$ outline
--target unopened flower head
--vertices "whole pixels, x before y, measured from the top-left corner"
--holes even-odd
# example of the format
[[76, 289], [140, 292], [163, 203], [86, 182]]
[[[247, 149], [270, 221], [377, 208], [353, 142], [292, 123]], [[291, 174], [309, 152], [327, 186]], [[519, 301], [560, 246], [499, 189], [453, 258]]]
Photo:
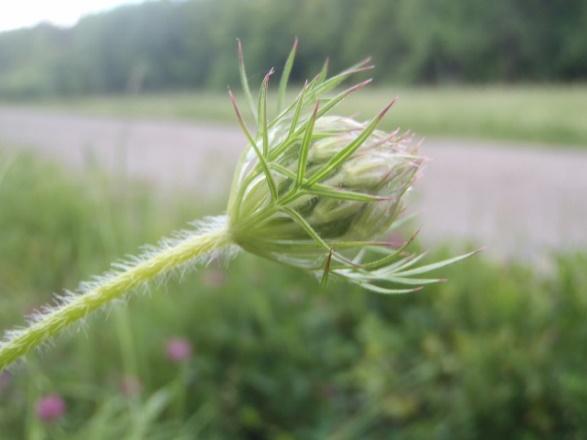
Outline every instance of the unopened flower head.
[[[366, 80], [338, 93], [333, 93], [340, 84], [354, 74], [372, 68], [368, 59], [328, 79], [326, 66], [316, 77], [306, 84], [289, 106], [283, 106], [286, 84], [296, 51], [296, 43], [287, 60], [279, 86], [278, 109], [274, 116], [268, 116], [267, 96], [273, 69], [264, 77], [257, 100], [252, 100], [243, 62], [242, 49], [239, 43], [242, 84], [256, 122], [256, 134], [250, 132], [234, 96], [230, 93], [239, 122], [249, 144], [236, 170], [228, 210], [231, 239], [244, 249], [261, 256], [312, 271], [325, 280], [329, 274], [344, 277], [366, 288], [383, 293], [396, 293], [410, 291], [416, 283], [409, 278], [421, 256], [402, 257], [402, 249], [392, 249], [377, 241], [398, 223], [403, 197], [410, 188], [423, 162], [413, 137], [397, 130], [390, 133], [378, 129], [378, 125], [395, 100], [371, 120], [363, 121], [331, 114], [338, 103], [370, 82]], [[407, 289], [397, 289], [398, 284], [408, 285]], [[414, 273], [426, 273], [426, 266]], [[423, 283], [437, 281], [426, 278]]]
[[[400, 217], [402, 200], [418, 173], [423, 161], [411, 136], [395, 131], [388, 133], [377, 128], [393, 101], [371, 120], [363, 121], [333, 114], [338, 103], [370, 82], [366, 80], [339, 92], [341, 84], [355, 74], [373, 68], [367, 60], [328, 78], [327, 63], [313, 79], [306, 83], [292, 103], [285, 105], [286, 90], [297, 47], [297, 39], [284, 65], [278, 88], [277, 111], [270, 116], [267, 96], [273, 69], [263, 79], [257, 99], [253, 99], [246, 74], [242, 49], [239, 41], [240, 70], [242, 86], [256, 124], [255, 134], [250, 131], [233, 94], [230, 94], [237, 117], [248, 143], [235, 173], [226, 215], [198, 222], [193, 230], [182, 231], [169, 239], [162, 240], [159, 247], [148, 247], [142, 255], [113, 265], [113, 270], [90, 282], [82, 283], [78, 291], [61, 296], [56, 307], [46, 309], [36, 315], [27, 328], [11, 332], [0, 343], [0, 370], [64, 329], [97, 310], [173, 270], [208, 262], [222, 254], [240, 248], [260, 256], [305, 269], [316, 274], [325, 282], [331, 274], [348, 280], [372, 291], [389, 294], [410, 292], [441, 279], [425, 278], [420, 275], [466, 258], [469, 254], [415, 267], [425, 254], [411, 254], [406, 251], [410, 240], [398, 248], [392, 246], [383, 238], [403, 221]], [[168, 353], [170, 360], [179, 362], [190, 357], [191, 347], [186, 341], [172, 344]], [[47, 408], [61, 408], [57, 397], [48, 400]]]

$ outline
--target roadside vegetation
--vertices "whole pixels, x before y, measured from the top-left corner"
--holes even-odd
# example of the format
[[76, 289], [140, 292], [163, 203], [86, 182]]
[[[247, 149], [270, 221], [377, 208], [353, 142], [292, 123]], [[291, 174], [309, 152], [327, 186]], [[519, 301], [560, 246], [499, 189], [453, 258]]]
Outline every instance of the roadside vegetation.
[[[88, 323], [80, 334], [70, 334], [58, 339], [50, 351], [35, 354], [0, 379], [0, 431], [5, 438], [135, 438], [139, 439], [248, 437], [253, 438], [415, 438], [492, 439], [497, 437], [532, 438], [582, 438], [587, 436], [584, 361], [587, 351], [587, 292], [586, 257], [579, 255], [552, 256], [552, 272], [538, 273], [524, 265], [489, 262], [480, 255], [445, 271], [451, 281], [408, 296], [384, 297], [334, 282], [323, 292], [315, 280], [297, 271], [254, 258], [240, 257], [229, 267], [211, 266], [158, 289]], [[22, 314], [50, 300], [50, 293], [104, 269], [110, 259], [123, 255], [205, 213], [179, 194], [170, 201], [155, 200], [144, 186], [127, 185], [123, 191], [119, 181], [92, 170], [82, 177], [65, 175], [58, 167], [24, 156], [9, 159], [4, 153], [0, 162], [0, 330], [17, 325]]]
[[[400, 98], [385, 122], [389, 129], [397, 127], [408, 128], [421, 135], [515, 141], [531, 143], [587, 147], [587, 85], [540, 86], [536, 85], [504, 85], [479, 87], [468, 86], [434, 87], [370, 87], [340, 104], [340, 112], [365, 118], [381, 109], [394, 95]], [[205, 91], [188, 91], [172, 93], [150, 93], [135, 95], [112, 95], [46, 100], [33, 104], [42, 108], [96, 115], [130, 118], [150, 118], [237, 124], [226, 93]]]

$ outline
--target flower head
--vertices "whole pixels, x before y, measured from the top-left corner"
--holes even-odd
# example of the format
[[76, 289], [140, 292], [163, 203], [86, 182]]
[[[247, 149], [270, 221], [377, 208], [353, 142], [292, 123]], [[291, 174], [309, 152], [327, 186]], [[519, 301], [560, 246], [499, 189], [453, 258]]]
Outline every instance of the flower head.
[[63, 417], [66, 411], [66, 404], [63, 398], [59, 395], [54, 393], [55, 394], [50, 394], [43, 397], [38, 401], [36, 410], [38, 416], [40, 420], [46, 423], [51, 423], [56, 421]]
[[189, 359], [192, 355], [192, 344], [187, 339], [181, 338], [173, 338], [168, 340], [166, 344], [166, 350], [167, 358], [172, 362], [176, 363], [180, 363], [185, 361]]
[[[9, 333], [6, 339], [0, 342], [0, 370], [70, 325], [154, 279], [173, 270], [217, 258], [223, 248], [227, 253], [238, 247], [261, 256], [305, 269], [318, 275], [325, 282], [330, 274], [347, 279], [367, 289], [382, 293], [402, 293], [417, 290], [421, 285], [441, 281], [420, 275], [465, 258], [468, 254], [415, 268], [424, 255], [411, 255], [406, 252], [406, 244], [396, 249], [383, 239], [390, 230], [399, 227], [402, 199], [414, 181], [423, 161], [412, 138], [397, 131], [387, 133], [378, 129], [379, 123], [394, 101], [372, 120], [365, 122], [329, 114], [338, 103], [370, 82], [366, 80], [336, 94], [331, 94], [345, 80], [354, 74], [371, 68], [368, 59], [332, 77], [327, 77], [327, 65], [305, 86], [291, 105], [283, 106], [288, 78], [291, 71], [297, 46], [297, 40], [284, 66], [279, 86], [277, 113], [270, 117], [267, 110], [267, 95], [272, 69], [263, 79], [256, 106], [250, 91], [239, 41], [241, 81], [256, 122], [256, 135], [250, 133], [233, 96], [230, 92], [238, 120], [249, 143], [236, 170], [226, 216], [210, 219], [161, 242], [160, 247], [148, 247], [142, 255], [113, 265], [113, 270], [90, 282], [82, 283], [78, 292], [63, 295], [56, 306], [39, 313], [27, 328]], [[39, 404], [39, 416], [50, 420], [65, 411], [65, 403], [56, 395]], [[169, 354], [172, 360], [179, 361], [189, 357], [190, 349], [184, 342], [172, 345]]]
[[[326, 280], [329, 274], [345, 278], [368, 289], [383, 293], [401, 293], [415, 290], [420, 285], [441, 280], [435, 279], [414, 279], [413, 275], [421, 274], [464, 257], [415, 268], [422, 255], [406, 255], [403, 248], [393, 249], [380, 240], [399, 223], [403, 197], [409, 190], [424, 161], [412, 136], [395, 131], [388, 133], [377, 128], [379, 123], [396, 100], [391, 101], [377, 116], [366, 122], [329, 114], [338, 103], [370, 82], [366, 80], [336, 94], [330, 94], [345, 80], [355, 74], [372, 68], [368, 59], [328, 79], [325, 66], [312, 81], [307, 82], [293, 103], [279, 110], [274, 117], [268, 117], [267, 104], [268, 87], [273, 68], [263, 79], [256, 106], [252, 98], [243, 63], [242, 48], [239, 41], [242, 85], [256, 120], [256, 134], [250, 132], [233, 95], [229, 92], [240, 124], [249, 144], [237, 168], [228, 207], [231, 238], [242, 248], [257, 255], [309, 270]], [[282, 103], [286, 85], [297, 47], [296, 42], [286, 62], [280, 83], [278, 103]]]

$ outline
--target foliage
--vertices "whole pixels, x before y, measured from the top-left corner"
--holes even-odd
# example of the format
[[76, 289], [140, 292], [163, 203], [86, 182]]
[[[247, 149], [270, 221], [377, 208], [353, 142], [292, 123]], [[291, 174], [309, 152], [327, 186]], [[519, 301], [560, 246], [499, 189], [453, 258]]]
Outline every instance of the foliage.
[[252, 72], [258, 78], [273, 65], [280, 61], [296, 34], [304, 43], [299, 62], [291, 77], [300, 83], [318, 69], [327, 54], [331, 56], [336, 70], [355, 62], [366, 53], [372, 53], [377, 64], [381, 66], [378, 79], [408, 82], [457, 82], [579, 80], [587, 76], [587, 40], [583, 25], [587, 19], [587, 0], [556, 2], [545, 0], [439, 0], [432, 2], [425, 0], [282, 0], [275, 2], [264, 0], [194, 0], [146, 2], [83, 18], [73, 29], [61, 29], [44, 24], [33, 29], [8, 32], [0, 35], [0, 95], [20, 97], [147, 90], [180, 89], [191, 87], [223, 87], [236, 80], [233, 58], [234, 41], [237, 36], [247, 42], [249, 64], [259, 69]]
[[[227, 272], [220, 265], [151, 292], [149, 299], [137, 299], [130, 312], [116, 312], [112, 326], [93, 325], [82, 335], [61, 338], [50, 352], [37, 354], [15, 371], [9, 385], [0, 390], [0, 432], [8, 438], [35, 438], [45, 433], [49, 438], [279, 438], [460, 438], [584, 438], [587, 434], [587, 381], [583, 372], [587, 343], [587, 294], [586, 257], [572, 255], [553, 259], [552, 275], [538, 274], [523, 266], [472, 259], [449, 271], [450, 284], [429, 287], [414, 296], [392, 298], [367, 295], [348, 285], [333, 283], [327, 291], [320, 293], [314, 280], [293, 270], [254, 258], [239, 258]], [[92, 173], [83, 180], [63, 176], [57, 168], [26, 159], [18, 158], [8, 168], [5, 154], [0, 159], [0, 207], [0, 235], [0, 269], [1, 327], [12, 326], [21, 310], [46, 301], [46, 292], [89, 275], [111, 258], [194, 217], [193, 202], [181, 198], [163, 210], [140, 190], [120, 191], [119, 183]], [[36, 419], [34, 410], [37, 397], [54, 391], [64, 396], [69, 409], [62, 421], [46, 426]], [[172, 364], [164, 355], [164, 342], [177, 335], [189, 338], [195, 346], [193, 358], [183, 365]], [[138, 378], [142, 391], [121, 390], [121, 383], [131, 377]]]
[[[390, 130], [396, 127], [408, 127], [420, 135], [448, 136], [522, 141], [556, 145], [587, 146], [587, 87], [576, 85], [562, 86], [532, 86], [510, 85], [477, 87], [468, 86], [418, 87], [370, 87], [340, 104], [340, 113], [362, 117], [373, 114], [384, 106], [390, 97], [399, 96], [399, 102], [390, 112], [389, 117], [382, 121], [382, 127]], [[228, 98], [224, 92], [199, 91], [195, 92], [149, 93], [139, 95], [95, 96], [64, 99], [50, 99], [37, 104], [41, 108], [62, 110], [84, 114], [139, 118], [178, 119], [195, 121], [234, 122], [234, 114], [228, 104]]]

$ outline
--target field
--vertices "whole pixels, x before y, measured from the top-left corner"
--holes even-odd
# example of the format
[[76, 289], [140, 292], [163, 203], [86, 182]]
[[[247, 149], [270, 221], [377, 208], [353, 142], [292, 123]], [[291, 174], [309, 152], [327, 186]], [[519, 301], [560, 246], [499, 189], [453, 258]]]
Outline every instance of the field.
[[[426, 136], [442, 136], [519, 141], [523, 143], [533, 143], [587, 147], [587, 85], [552, 86], [528, 85], [469, 87], [368, 88], [341, 105], [340, 112], [368, 119], [394, 97], [401, 98], [386, 121], [387, 128], [401, 127]], [[194, 121], [211, 121], [234, 124], [234, 116], [226, 94], [209, 92], [177, 92], [173, 93], [115, 96], [99, 96], [48, 101], [42, 102], [43, 106], [70, 111], [80, 111], [88, 114], [111, 115], [128, 117], [167, 118]]]
[[[316, 281], [298, 271], [242, 255], [226, 266], [214, 265], [196, 271], [118, 306], [29, 359], [0, 380], [0, 437], [19, 439], [74, 439], [309, 438], [486, 439], [503, 438], [584, 438], [587, 434], [587, 381], [584, 370], [587, 353], [587, 280], [585, 255], [552, 256], [553, 272], [538, 274], [529, 267], [494, 263], [478, 256], [442, 272], [450, 281], [410, 296], [383, 297], [334, 282], [323, 292]], [[24, 156], [11, 159], [0, 155], [0, 207], [0, 233], [0, 330], [22, 323], [21, 316], [50, 301], [50, 294], [108, 268], [109, 262], [181, 226], [195, 217], [220, 211], [221, 206], [195, 211], [193, 200], [179, 195], [165, 202], [153, 200], [144, 186], [126, 185], [95, 170], [80, 179], [65, 175], [58, 167]], [[37, 403], [42, 396], [56, 392], [64, 398], [68, 408], [59, 420], [49, 424], [39, 419]], [[164, 352], [169, 339], [186, 338], [193, 346], [193, 355], [179, 362]], [[438, 249], [433, 254], [444, 255], [448, 250]]]

